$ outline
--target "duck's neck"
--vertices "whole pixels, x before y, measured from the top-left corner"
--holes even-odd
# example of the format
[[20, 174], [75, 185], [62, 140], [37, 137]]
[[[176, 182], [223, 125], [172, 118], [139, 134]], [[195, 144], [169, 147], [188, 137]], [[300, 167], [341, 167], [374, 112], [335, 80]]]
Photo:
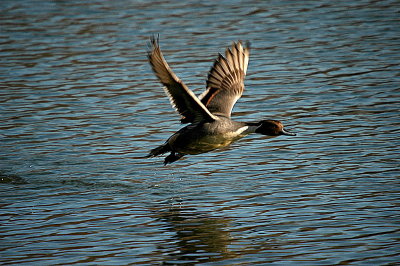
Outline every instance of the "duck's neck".
[[243, 132], [246, 134], [248, 134], [255, 133], [257, 128], [260, 126], [260, 123], [256, 122], [247, 122], [246, 121], [245, 126], [247, 126], [247, 129]]

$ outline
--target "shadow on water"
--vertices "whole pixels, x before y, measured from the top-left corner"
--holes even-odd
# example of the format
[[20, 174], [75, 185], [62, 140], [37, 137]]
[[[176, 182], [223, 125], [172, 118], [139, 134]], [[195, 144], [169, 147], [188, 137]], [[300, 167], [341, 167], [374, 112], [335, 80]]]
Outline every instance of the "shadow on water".
[[3, 172], [0, 172], [0, 184], [27, 184], [28, 182], [22, 177], [18, 175], [12, 174], [7, 174]]

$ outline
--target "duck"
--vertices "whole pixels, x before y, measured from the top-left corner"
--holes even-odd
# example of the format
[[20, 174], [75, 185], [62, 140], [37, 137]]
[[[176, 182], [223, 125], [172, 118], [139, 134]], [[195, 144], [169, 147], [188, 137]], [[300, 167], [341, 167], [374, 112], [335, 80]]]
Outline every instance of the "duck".
[[235, 121], [231, 119], [232, 108], [243, 93], [245, 88], [244, 82], [249, 62], [250, 48], [249, 41], [244, 48], [241, 41], [234, 42], [225, 49], [225, 56], [219, 53], [208, 74], [205, 91], [198, 98], [172, 70], [165, 59], [159, 45], [159, 37], [152, 36], [149, 41], [148, 60], [155, 75], [164, 87], [164, 90], [172, 105], [181, 116], [181, 123], [188, 124], [169, 137], [163, 144], [151, 150], [146, 157], [149, 158], [169, 153], [164, 160], [164, 165], [172, 163], [187, 155], [199, 154], [226, 147], [237, 140], [252, 133], [256, 133], [273, 137], [282, 135], [295, 136], [296, 134], [285, 130], [283, 125], [279, 120], [266, 119], [255, 122], [245, 122]]

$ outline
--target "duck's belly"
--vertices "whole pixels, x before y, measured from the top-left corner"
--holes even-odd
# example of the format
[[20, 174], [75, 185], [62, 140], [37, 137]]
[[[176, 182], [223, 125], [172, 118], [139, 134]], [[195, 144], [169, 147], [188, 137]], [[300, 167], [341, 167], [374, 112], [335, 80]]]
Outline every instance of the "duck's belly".
[[210, 136], [194, 139], [186, 139], [176, 142], [171, 145], [174, 151], [178, 152], [182, 154], [198, 154], [208, 152], [217, 149], [223, 148], [230, 145], [230, 144], [243, 136], [240, 135], [232, 136], [221, 135], [217, 136]]

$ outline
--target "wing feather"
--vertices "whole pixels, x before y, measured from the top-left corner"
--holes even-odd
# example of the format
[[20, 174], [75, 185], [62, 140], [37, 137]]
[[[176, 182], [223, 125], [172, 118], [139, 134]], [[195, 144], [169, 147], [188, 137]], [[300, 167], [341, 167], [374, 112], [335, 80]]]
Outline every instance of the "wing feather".
[[218, 119], [218, 117], [214, 116], [189, 88], [177, 77], [167, 63], [159, 47], [158, 40], [153, 37], [151, 40], [151, 49], [148, 54], [149, 61], [155, 74], [161, 83], [165, 86], [164, 89], [169, 98], [172, 105], [180, 114], [184, 118], [189, 119], [190, 122], [194, 123], [202, 121], [213, 121]]
[[207, 90], [199, 97], [211, 113], [216, 114], [223, 115], [227, 117], [231, 117], [231, 112], [234, 105], [241, 96], [244, 90], [244, 81], [247, 70], [249, 59], [249, 53], [250, 49], [248, 44], [246, 48], [243, 48], [241, 41], [236, 43], [233, 43], [231, 47], [226, 49], [225, 57], [220, 54], [214, 63], [209, 73], [207, 83]]

